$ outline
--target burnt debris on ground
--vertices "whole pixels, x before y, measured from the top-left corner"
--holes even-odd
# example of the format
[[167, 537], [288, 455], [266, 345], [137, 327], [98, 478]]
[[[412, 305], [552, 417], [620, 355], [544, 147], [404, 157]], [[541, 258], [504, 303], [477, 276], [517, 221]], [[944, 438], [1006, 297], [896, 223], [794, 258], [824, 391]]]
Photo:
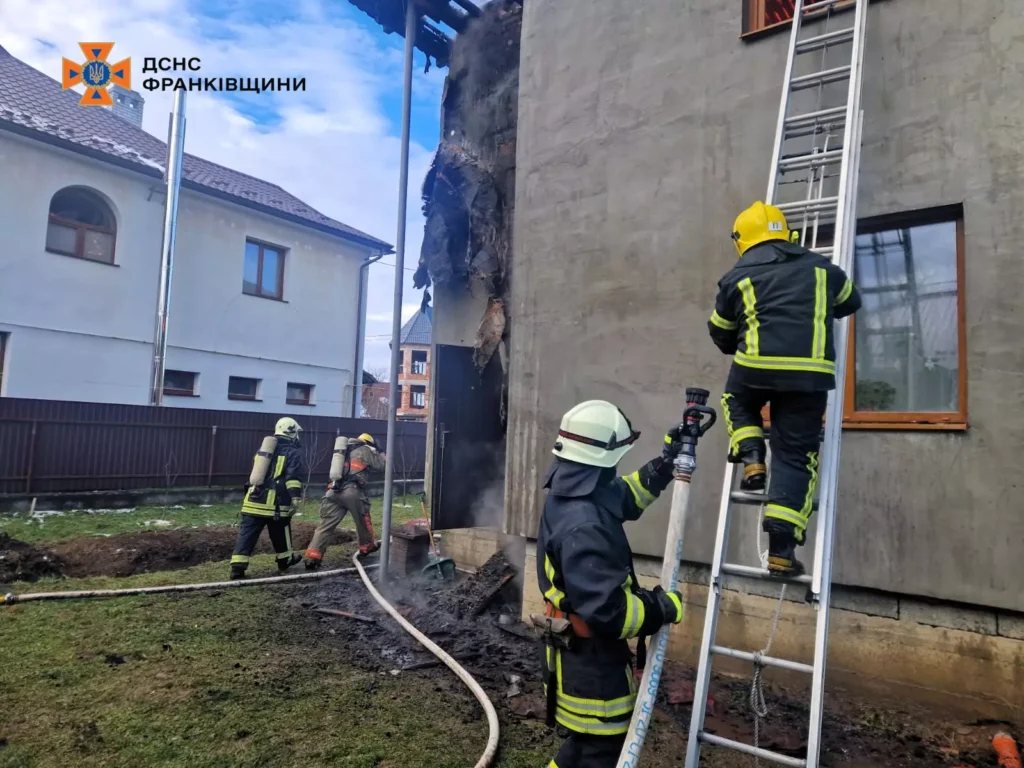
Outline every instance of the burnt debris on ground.
[[[42, 577], [128, 576], [149, 572], [179, 570], [204, 563], [230, 559], [238, 530], [230, 525], [176, 530], [146, 531], [108, 536], [82, 537], [44, 547], [19, 541], [0, 532], [0, 583], [19, 581], [34, 581]], [[311, 523], [299, 523], [291, 526], [295, 548], [301, 550], [311, 538], [315, 526]], [[338, 529], [330, 543], [335, 544], [354, 540], [354, 532]], [[266, 536], [261, 536], [255, 554], [266, 554], [273, 551]]]

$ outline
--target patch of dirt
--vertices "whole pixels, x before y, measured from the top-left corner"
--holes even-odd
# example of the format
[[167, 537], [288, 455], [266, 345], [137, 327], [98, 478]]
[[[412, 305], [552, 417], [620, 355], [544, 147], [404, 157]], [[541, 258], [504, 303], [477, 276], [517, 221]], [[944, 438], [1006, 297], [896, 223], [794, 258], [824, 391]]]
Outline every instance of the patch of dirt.
[[[99, 575], [121, 577], [142, 573], [177, 570], [208, 562], [228, 560], [231, 555], [238, 529], [230, 526], [211, 526], [200, 528], [160, 531], [143, 531], [106, 537], [83, 537], [56, 544], [48, 549], [18, 541], [0, 533], [0, 583], [22, 580], [33, 581], [43, 576], [87, 577]], [[295, 523], [292, 527], [293, 544], [297, 550], [305, 549], [316, 526], [311, 523]], [[337, 544], [354, 540], [355, 532], [338, 529], [330, 543]], [[274, 551], [264, 533], [255, 550], [256, 555]]]
[[31, 582], [43, 577], [61, 576], [64, 564], [56, 554], [38, 546], [17, 540], [0, 531], [0, 584], [15, 581], [27, 581]]

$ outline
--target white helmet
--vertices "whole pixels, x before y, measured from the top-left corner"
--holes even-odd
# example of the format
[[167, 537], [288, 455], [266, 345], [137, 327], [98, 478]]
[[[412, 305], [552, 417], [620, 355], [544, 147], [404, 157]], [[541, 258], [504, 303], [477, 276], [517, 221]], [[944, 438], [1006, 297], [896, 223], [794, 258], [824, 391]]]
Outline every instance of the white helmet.
[[590, 400], [577, 405], [563, 415], [558, 435], [552, 453], [557, 457], [582, 464], [604, 468], [614, 467], [629, 450], [641, 434], [633, 430], [629, 421], [618, 407], [609, 402], [601, 400]]
[[275, 431], [275, 436], [296, 437], [303, 431], [301, 426], [292, 418], [288, 417], [283, 417], [276, 422]]

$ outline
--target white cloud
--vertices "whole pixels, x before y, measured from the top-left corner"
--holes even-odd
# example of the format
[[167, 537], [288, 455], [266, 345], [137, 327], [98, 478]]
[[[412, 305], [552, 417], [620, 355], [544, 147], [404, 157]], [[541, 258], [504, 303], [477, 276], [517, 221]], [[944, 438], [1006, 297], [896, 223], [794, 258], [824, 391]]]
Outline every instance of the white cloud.
[[[383, 31], [373, 36], [324, 0], [307, 0], [294, 4], [291, 20], [262, 26], [233, 14], [221, 19], [202, 18], [186, 8], [183, 0], [127, 0], [114, 4], [93, 4], [87, 14], [69, 13], [66, 0], [4, 0], [0, 6], [0, 43], [12, 54], [59, 81], [61, 56], [79, 57], [78, 41], [114, 40], [113, 61], [131, 55], [133, 86], [145, 95], [144, 129], [164, 139], [172, 94], [143, 90], [143, 58], [199, 56], [202, 68], [196, 77], [306, 77], [306, 92], [261, 94], [245, 108], [224, 97], [200, 92], [189, 93], [187, 105], [186, 151], [275, 183], [326, 214], [391, 243], [395, 240], [400, 128], [387, 117], [381, 99], [401, 89], [401, 52], [385, 42]], [[394, 274], [393, 253], [371, 268], [369, 280], [366, 367], [387, 363], [388, 341], [379, 339], [382, 330], [389, 334]], [[416, 266], [423, 231], [419, 191], [434, 149], [413, 143], [410, 152], [410, 186], [406, 267]], [[417, 103], [438, 104], [444, 72], [422, 73], [422, 53], [414, 75]], [[403, 321], [417, 308], [420, 293], [412, 288], [411, 271], [405, 271]], [[280, 121], [267, 127], [251, 119], [252, 108], [276, 111]]]

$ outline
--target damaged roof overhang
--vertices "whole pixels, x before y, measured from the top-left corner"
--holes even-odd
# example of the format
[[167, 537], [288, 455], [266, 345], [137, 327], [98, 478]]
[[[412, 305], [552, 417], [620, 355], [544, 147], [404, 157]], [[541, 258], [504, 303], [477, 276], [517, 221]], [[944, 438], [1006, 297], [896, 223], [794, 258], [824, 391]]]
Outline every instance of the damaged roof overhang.
[[[438, 67], [447, 67], [450, 58], [452, 39], [424, 16], [445, 25], [457, 33], [463, 32], [469, 19], [480, 15], [480, 9], [470, 0], [412, 0], [420, 16], [415, 42], [415, 47], [434, 60]], [[367, 14], [383, 27], [386, 33], [404, 35], [405, 0], [349, 0], [350, 3]]]

